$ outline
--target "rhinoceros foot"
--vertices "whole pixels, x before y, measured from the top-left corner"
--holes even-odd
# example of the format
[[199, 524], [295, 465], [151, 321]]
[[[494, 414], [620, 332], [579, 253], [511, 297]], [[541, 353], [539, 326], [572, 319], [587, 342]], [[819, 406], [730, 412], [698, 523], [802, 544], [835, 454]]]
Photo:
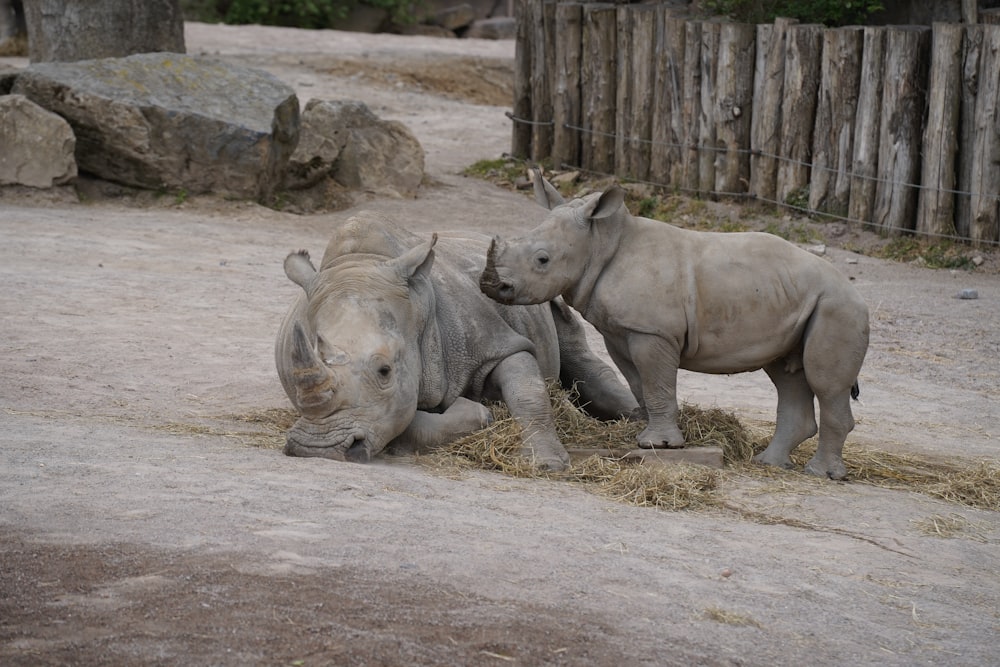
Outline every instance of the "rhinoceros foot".
[[846, 467], [840, 457], [833, 457], [831, 456], [823, 457], [818, 453], [804, 466], [804, 471], [809, 474], [834, 480], [841, 480], [846, 479], [848, 474]]
[[570, 457], [560, 443], [555, 447], [549, 447], [526, 444], [521, 451], [522, 456], [533, 464], [539, 470], [551, 472], [558, 472], [566, 470], [569, 466], [570, 462]]
[[779, 456], [769, 454], [766, 450], [753, 457], [753, 461], [756, 463], [775, 467], [790, 470], [794, 468], [794, 466], [787, 454]]
[[639, 447], [645, 449], [679, 449], [685, 447], [684, 437], [678, 428], [664, 428], [658, 429], [651, 426], [641, 432], [637, 437]]

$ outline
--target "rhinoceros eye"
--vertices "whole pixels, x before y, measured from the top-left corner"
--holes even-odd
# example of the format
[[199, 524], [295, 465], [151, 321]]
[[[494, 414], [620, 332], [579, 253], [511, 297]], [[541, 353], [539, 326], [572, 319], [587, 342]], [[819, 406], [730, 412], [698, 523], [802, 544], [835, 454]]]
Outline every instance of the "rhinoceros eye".
[[374, 369], [377, 381], [382, 387], [386, 387], [389, 385], [392, 378], [393, 367], [388, 363], [383, 361], [375, 364]]
[[535, 254], [534, 260], [537, 268], [542, 269], [546, 268], [550, 258], [547, 252], [543, 251], [540, 251]]

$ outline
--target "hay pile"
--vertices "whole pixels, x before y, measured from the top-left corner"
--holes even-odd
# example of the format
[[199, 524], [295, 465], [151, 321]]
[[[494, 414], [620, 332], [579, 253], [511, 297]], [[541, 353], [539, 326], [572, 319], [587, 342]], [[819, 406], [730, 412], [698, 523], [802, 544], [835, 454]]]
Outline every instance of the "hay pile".
[[[556, 479], [573, 482], [608, 498], [635, 505], [677, 510], [724, 506], [722, 484], [726, 477], [780, 478], [784, 487], [790, 488], [815, 482], [799, 473], [752, 464], [752, 456], [766, 446], [772, 424], [750, 427], [725, 411], [682, 405], [679, 422], [689, 447], [721, 446], [727, 472], [691, 464], [652, 466], [620, 460], [620, 456], [631, 450], [643, 424], [629, 421], [601, 422], [588, 416], [574, 406], [576, 396], [554, 384], [550, 392], [559, 440], [577, 449], [612, 450], [612, 456], [593, 455], [574, 462], [567, 472], [546, 473], [536, 470], [520, 457], [521, 429], [501, 404], [492, 406], [495, 421], [490, 427], [450, 444], [433, 453], [419, 456], [418, 462], [446, 474], [469, 469], [496, 471], [515, 477]], [[973, 508], [1000, 511], [1000, 463], [992, 461], [943, 460], [893, 453], [848, 443], [843, 454], [851, 481], [890, 489], [914, 492]], [[229, 426], [222, 428], [188, 425], [184, 433], [227, 436], [253, 447], [282, 448], [285, 434], [298, 417], [292, 410], [278, 408], [221, 417]], [[799, 470], [815, 452], [815, 438], [797, 447], [791, 458]], [[244, 428], [232, 429], [234, 421]]]
[[[520, 456], [521, 428], [502, 404], [491, 406], [495, 421], [490, 427], [459, 440], [430, 455], [420, 458], [421, 462], [441, 470], [470, 468], [497, 471], [516, 477], [557, 479], [578, 483], [599, 494], [629, 504], [677, 510], [690, 509], [714, 505], [723, 475], [722, 471], [698, 465], [648, 466], [619, 458], [634, 448], [635, 439], [644, 424], [624, 420], [604, 422], [591, 418], [575, 407], [573, 394], [554, 385], [550, 392], [559, 440], [577, 449], [612, 450], [612, 456], [591, 455], [573, 463], [567, 472], [551, 473], [539, 471]], [[718, 410], [703, 410], [690, 406], [683, 406], [679, 422], [689, 447], [722, 446], [726, 462], [749, 460], [758, 445], [758, 439], [733, 416]]]
[[[439, 469], [476, 469], [497, 471], [517, 477], [561, 479], [578, 483], [602, 495], [625, 503], [669, 509], [691, 509], [723, 505], [720, 487], [727, 473], [699, 465], [649, 466], [625, 462], [615, 457], [592, 456], [575, 463], [564, 473], [546, 473], [533, 469], [520, 455], [521, 429], [501, 404], [492, 407], [495, 420], [491, 426], [421, 458], [421, 462]], [[850, 480], [884, 488], [911, 491], [974, 508], [1000, 511], [1000, 463], [986, 460], [969, 465], [969, 461], [948, 462], [916, 456], [897, 454], [847, 443], [844, 454]], [[752, 464], [752, 457], [766, 446], [770, 431], [749, 428], [733, 415], [718, 409], [702, 409], [684, 404], [678, 421], [688, 447], [721, 446], [729, 473], [755, 478], [779, 476], [789, 484], [813, 482], [799, 473]], [[588, 417], [573, 405], [574, 395], [555, 385], [550, 391], [559, 439], [575, 448], [609, 449], [620, 456], [631, 450], [643, 424], [629, 421], [603, 422]], [[815, 452], [815, 437], [794, 450], [792, 460], [799, 470]]]

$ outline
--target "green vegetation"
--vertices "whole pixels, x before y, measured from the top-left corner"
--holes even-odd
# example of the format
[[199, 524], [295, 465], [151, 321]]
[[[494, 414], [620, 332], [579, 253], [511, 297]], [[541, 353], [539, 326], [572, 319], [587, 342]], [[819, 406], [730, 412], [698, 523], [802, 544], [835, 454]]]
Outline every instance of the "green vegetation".
[[918, 262], [930, 268], [959, 269], [973, 269], [975, 265], [968, 253], [970, 248], [947, 241], [932, 242], [909, 236], [902, 236], [893, 239], [875, 254], [879, 257], [904, 262]]
[[501, 158], [489, 160], [481, 160], [464, 169], [462, 175], [478, 178], [499, 184], [513, 184], [516, 179], [525, 175], [527, 167], [525, 161], [514, 158]]
[[864, 24], [870, 15], [884, 8], [882, 0], [707, 0], [702, 4], [706, 10], [715, 14], [728, 16], [736, 21], [750, 23], [771, 23], [778, 17], [794, 18], [804, 23], [820, 23], [830, 26], [838, 26], [856, 24]]
[[223, 22], [233, 24], [258, 24], [317, 29], [330, 28], [343, 19], [357, 6], [362, 5], [386, 10], [390, 19], [397, 24], [413, 23], [421, 3], [410, 0], [283, 0], [279, 1], [263, 0], [181, 0], [181, 7], [186, 19], [208, 22]]
[[805, 244], [822, 242], [822, 238], [812, 229], [806, 224], [799, 222], [795, 222], [784, 224], [780, 221], [776, 220], [769, 220], [761, 231], [774, 235], [794, 243]]

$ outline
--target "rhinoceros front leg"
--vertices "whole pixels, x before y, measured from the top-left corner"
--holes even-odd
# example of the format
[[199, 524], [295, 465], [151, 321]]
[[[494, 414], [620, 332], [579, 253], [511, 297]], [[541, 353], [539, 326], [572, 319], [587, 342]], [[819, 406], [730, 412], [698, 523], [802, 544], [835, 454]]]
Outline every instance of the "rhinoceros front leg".
[[522, 453], [528, 460], [541, 469], [556, 471], [567, 469], [570, 458], [557, 435], [548, 391], [535, 357], [528, 352], [519, 352], [506, 358], [497, 365], [488, 379], [499, 391], [511, 414], [522, 427], [524, 443]]
[[628, 352], [632, 366], [637, 374], [641, 390], [640, 399], [648, 417], [647, 427], [637, 437], [640, 448], [684, 448], [684, 438], [677, 424], [678, 408], [676, 393], [676, 381], [680, 355], [679, 347], [658, 336], [646, 334], [630, 333], [628, 339]]
[[488, 426], [492, 421], [492, 416], [488, 408], [481, 404], [459, 396], [453, 404], [442, 413], [432, 413], [420, 410], [416, 411], [414, 418], [404, 432], [392, 441], [391, 445], [394, 453], [417, 453], [429, 451], [456, 440]]

